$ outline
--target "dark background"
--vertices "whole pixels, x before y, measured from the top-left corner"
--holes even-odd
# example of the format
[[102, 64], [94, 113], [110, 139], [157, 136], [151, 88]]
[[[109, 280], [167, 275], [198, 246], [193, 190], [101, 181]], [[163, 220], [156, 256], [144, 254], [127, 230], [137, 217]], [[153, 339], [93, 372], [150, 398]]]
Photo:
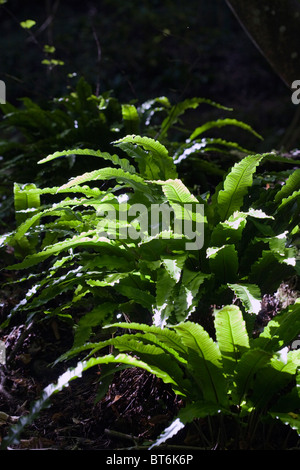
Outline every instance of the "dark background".
[[[268, 151], [273, 148], [279, 148], [296, 110], [291, 101], [291, 92], [273, 70], [251, 41], [223, 0], [190, 0], [186, 2], [171, 0], [162, 2], [157, 0], [139, 1], [104, 0], [83, 2], [63, 0], [26, 1], [8, 0], [0, 9], [1, 34], [0, 43], [1, 56], [0, 67], [0, 79], [5, 81], [7, 89], [7, 101], [17, 105], [19, 97], [28, 96], [39, 102], [66, 93], [69, 86], [74, 86], [78, 77], [83, 76], [92, 84], [95, 94], [111, 90], [118, 99], [124, 102], [134, 101], [139, 104], [148, 99], [164, 95], [174, 102], [193, 96], [209, 98], [234, 108], [234, 117], [245, 121], [264, 137], [264, 143], [255, 143], [257, 151]], [[41, 63], [46, 57], [43, 48], [44, 44], [54, 45], [56, 49], [53, 58], [64, 61], [64, 65], [51, 68]], [[23, 30], [18, 23], [27, 19], [36, 20], [36, 25], [30, 30]]]

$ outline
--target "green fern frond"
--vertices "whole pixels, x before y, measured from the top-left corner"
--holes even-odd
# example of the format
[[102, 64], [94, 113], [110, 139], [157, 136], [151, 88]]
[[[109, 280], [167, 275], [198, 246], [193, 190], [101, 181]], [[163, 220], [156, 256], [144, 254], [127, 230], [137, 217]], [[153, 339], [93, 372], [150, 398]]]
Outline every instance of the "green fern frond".
[[231, 283], [235, 283], [237, 279], [239, 262], [238, 264], [238, 254], [235, 246], [231, 244], [232, 245], [224, 245], [220, 247], [211, 247], [207, 249], [207, 257], [209, 260], [210, 271], [214, 274], [216, 280], [221, 284]]
[[221, 352], [224, 369], [227, 373], [233, 374], [238, 363], [243, 353], [249, 349], [249, 339], [242, 313], [237, 306], [231, 305], [222, 308], [222, 309], [215, 311], [215, 318], [216, 338]]
[[122, 169], [117, 169], [108, 167], [99, 170], [95, 170], [91, 172], [84, 173], [84, 174], [74, 178], [67, 183], [60, 187], [60, 191], [85, 183], [89, 181], [107, 180], [114, 179], [126, 183], [134, 188], [146, 191], [147, 185], [143, 178], [142, 178], [136, 174], [127, 172]]
[[289, 345], [300, 333], [300, 303], [298, 299], [294, 304], [289, 306], [279, 314], [274, 317], [267, 325], [259, 337], [252, 340], [251, 346], [255, 348], [259, 348], [268, 352], [272, 352], [274, 353]]
[[288, 178], [285, 183], [280, 190], [276, 193], [275, 197], [275, 201], [277, 204], [283, 201], [283, 199], [287, 199], [290, 196], [296, 191], [300, 191], [300, 169], [297, 169], [293, 171], [293, 172]]
[[204, 399], [210, 402], [217, 403], [222, 406], [226, 407], [228, 403], [227, 398], [227, 390], [225, 380], [222, 371], [222, 360], [220, 351], [217, 345], [208, 334], [200, 325], [190, 322], [184, 322], [173, 327], [178, 334], [183, 344], [188, 348], [189, 360], [188, 367], [193, 375], [196, 382], [202, 391]]
[[162, 328], [152, 325], [148, 325], [146, 324], [133, 322], [129, 324], [122, 322], [118, 322], [104, 328], [112, 327], [115, 328], [120, 328], [133, 331], [142, 331], [146, 333], [148, 332], [156, 336], [158, 340], [159, 340], [171, 348], [177, 351], [181, 356], [186, 357], [187, 351], [185, 347], [182, 343], [176, 332], [171, 329], [167, 328]]
[[84, 149], [76, 149], [66, 150], [61, 151], [57, 151], [54, 153], [49, 155], [45, 158], [39, 161], [38, 160], [38, 164], [48, 163], [49, 162], [60, 157], [74, 155], [99, 157], [110, 161], [116, 165], [120, 166], [123, 170], [131, 173], [135, 173], [135, 168], [131, 165], [127, 159], [120, 159], [117, 154], [112, 155], [107, 152], [101, 152], [100, 150]]
[[172, 106], [168, 112], [168, 116], [163, 121], [161, 126], [161, 130], [159, 135], [160, 139], [164, 138], [167, 134], [168, 130], [178, 121], [180, 116], [185, 113], [189, 109], [196, 109], [201, 104], [207, 104], [214, 107], [228, 111], [232, 111], [232, 109], [224, 106], [209, 99], [194, 97], [196, 98], [189, 98]]
[[239, 162], [234, 165], [225, 179], [224, 184], [224, 189], [220, 191], [217, 196], [217, 209], [221, 218], [221, 222], [227, 220], [235, 211], [240, 210], [243, 204], [244, 198], [247, 193], [248, 189], [252, 184], [253, 180], [253, 175], [256, 170], [256, 168], [266, 155], [264, 153], [259, 155], [253, 155], [245, 157]]
[[254, 284], [241, 284], [243, 283], [235, 284], [229, 284], [228, 285], [234, 292], [237, 297], [242, 303], [247, 312], [251, 314], [258, 314], [261, 309], [261, 294], [260, 290], [258, 286]]
[[192, 140], [199, 136], [201, 134], [212, 128], [218, 128], [223, 127], [229, 125], [235, 126], [243, 129], [251, 133], [260, 139], [263, 137], [259, 134], [250, 126], [241, 121], [235, 120], [237, 119], [231, 119], [227, 118], [225, 119], [219, 119], [215, 121], [212, 121], [208, 122], [194, 130], [194, 132], [190, 135], [189, 139]]
[[72, 248], [88, 246], [95, 247], [99, 247], [103, 246], [108, 247], [115, 249], [117, 248], [113, 240], [108, 239], [98, 238], [96, 229], [91, 231], [84, 233], [54, 244], [46, 248], [42, 251], [28, 256], [21, 262], [7, 267], [7, 269], [26, 269], [33, 266], [38, 264], [51, 256], [68, 250]]
[[[300, 358], [300, 350], [292, 352], [293, 356], [291, 358], [288, 352], [285, 362], [277, 359], [277, 357], [273, 357], [267, 366], [258, 371], [253, 388], [253, 392], [251, 395], [251, 401], [254, 405], [256, 409], [264, 409], [269, 408], [271, 403], [273, 408], [276, 408], [276, 398], [284, 395], [284, 391], [288, 387], [292, 388], [295, 381], [295, 377], [299, 363], [299, 358], [297, 362], [294, 352]], [[290, 410], [294, 409], [292, 406]]]
[[144, 154], [138, 154], [139, 160], [140, 171], [143, 176], [150, 179], [161, 179], [176, 178], [177, 176], [176, 168], [172, 158], [170, 157], [166, 147], [158, 141], [148, 137], [136, 135], [129, 135], [119, 140], [114, 142], [114, 144], [119, 146], [126, 151], [128, 147], [123, 144], [128, 144], [140, 147], [148, 153]]
[[[243, 354], [236, 367], [234, 380], [235, 380], [236, 387], [232, 395], [236, 404], [240, 406], [242, 402], [246, 397], [249, 392], [253, 389], [253, 385], [255, 381], [256, 374], [262, 369], [269, 364], [273, 355], [270, 353], [260, 349], [251, 348]], [[250, 402], [246, 400], [249, 407]]]

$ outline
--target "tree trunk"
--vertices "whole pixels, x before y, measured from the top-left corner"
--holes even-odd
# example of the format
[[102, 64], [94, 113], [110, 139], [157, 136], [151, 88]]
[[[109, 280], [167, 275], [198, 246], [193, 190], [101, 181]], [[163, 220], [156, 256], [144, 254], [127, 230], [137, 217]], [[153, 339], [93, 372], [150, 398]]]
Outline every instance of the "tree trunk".
[[290, 89], [294, 80], [300, 80], [300, 0], [270, 0], [266, 1], [258, 0], [250, 0], [246, 1], [236, 0], [226, 0], [229, 7], [233, 12], [252, 40], [277, 73]]

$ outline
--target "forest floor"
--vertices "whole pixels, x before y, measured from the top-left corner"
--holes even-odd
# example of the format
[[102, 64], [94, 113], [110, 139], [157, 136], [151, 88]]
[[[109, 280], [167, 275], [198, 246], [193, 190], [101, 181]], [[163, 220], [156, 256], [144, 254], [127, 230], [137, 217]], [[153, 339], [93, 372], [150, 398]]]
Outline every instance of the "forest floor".
[[[171, 422], [182, 405], [180, 398], [174, 395], [170, 387], [149, 373], [135, 368], [126, 369], [116, 374], [106, 393], [101, 399], [97, 399], [101, 374], [101, 369], [93, 368], [84, 373], [83, 378], [71, 381], [69, 385], [51, 398], [51, 406], [43, 410], [32, 424], [24, 428], [18, 444], [10, 446], [9, 449], [26, 450], [120, 450], [125, 449], [146, 450]], [[41, 395], [44, 388], [50, 383], [56, 382], [60, 374], [64, 372], [66, 367], [61, 363], [53, 367], [48, 366], [72, 345], [72, 331], [64, 324], [43, 322], [35, 325], [25, 334], [24, 323], [14, 319], [9, 328], [1, 333], [7, 348], [7, 364], [0, 367], [0, 442], [7, 434], [11, 426], [22, 416], [28, 414], [31, 406]], [[202, 420], [195, 425], [188, 426], [168, 442], [168, 449], [191, 449], [212, 450], [219, 446], [217, 435], [213, 447], [212, 439], [205, 441], [210, 432], [206, 421]], [[262, 309], [258, 317], [258, 328], [265, 325], [279, 310], [284, 302], [292, 302], [296, 294], [287, 284], [281, 288], [281, 302], [274, 296], [265, 296], [262, 303]], [[286, 427], [282, 426], [275, 432], [271, 449], [275, 450], [281, 445], [283, 432], [287, 448], [295, 448], [298, 444], [298, 435], [288, 432]], [[13, 290], [10, 298], [3, 302], [0, 318], [4, 318], [18, 297], [18, 289]], [[234, 450], [232, 438], [228, 438], [228, 442], [224, 444], [226, 449]], [[246, 443], [240, 442], [239, 447], [246, 446]]]
[[[102, 450], [137, 447], [144, 448], [142, 444], [153, 441], [165, 428], [176, 414], [181, 404], [170, 388], [161, 381], [147, 372], [135, 368], [123, 370], [116, 374], [103, 399], [97, 399], [101, 369], [93, 368], [85, 373], [83, 378], [72, 381], [68, 386], [51, 398], [51, 406], [43, 410], [33, 424], [26, 427], [21, 435], [20, 442], [11, 448], [16, 449], [88, 450]], [[20, 417], [29, 413], [32, 404], [39, 399], [44, 388], [57, 380], [67, 367], [61, 364], [51, 367], [51, 363], [72, 346], [73, 333], [70, 327], [56, 321], [39, 323], [26, 330], [24, 323], [16, 316], [9, 326], [1, 331], [1, 338], [6, 344], [6, 365], [0, 365], [0, 445], [12, 424], [16, 423]], [[18, 302], [19, 288], [6, 286], [0, 310], [0, 322], [4, 321], [12, 308]]]

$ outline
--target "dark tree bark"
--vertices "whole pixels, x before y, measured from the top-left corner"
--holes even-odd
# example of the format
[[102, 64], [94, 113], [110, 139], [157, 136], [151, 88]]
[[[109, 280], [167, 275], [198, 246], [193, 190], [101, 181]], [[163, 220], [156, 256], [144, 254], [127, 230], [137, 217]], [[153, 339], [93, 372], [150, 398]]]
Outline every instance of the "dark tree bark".
[[290, 89], [294, 80], [300, 80], [300, 0], [226, 0], [226, 2], [248, 34], [252, 40], [271, 65], [275, 71]]

